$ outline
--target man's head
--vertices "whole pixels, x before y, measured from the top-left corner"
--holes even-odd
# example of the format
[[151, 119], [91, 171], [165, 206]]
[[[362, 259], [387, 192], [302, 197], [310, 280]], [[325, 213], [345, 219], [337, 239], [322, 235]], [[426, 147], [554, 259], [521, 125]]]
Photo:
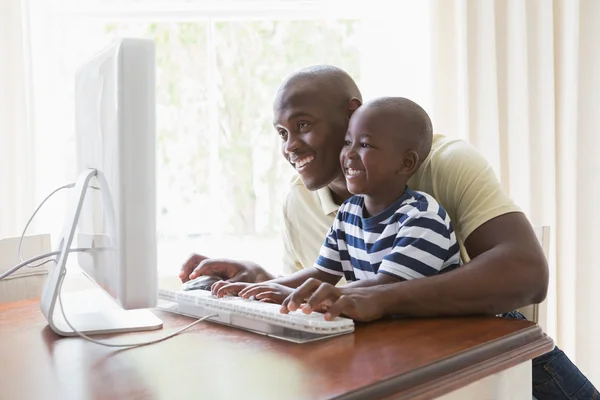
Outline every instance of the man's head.
[[344, 142], [344, 136], [347, 130], [350, 116], [361, 105], [362, 97], [357, 85], [347, 73], [337, 67], [322, 65], [305, 68], [287, 78], [278, 90], [274, 103], [274, 125], [282, 140], [282, 154], [299, 173], [306, 187], [310, 190], [316, 190], [326, 186], [342, 175], [339, 163], [339, 154]]
[[432, 141], [432, 124], [425, 110], [411, 100], [398, 97], [386, 97], [367, 102], [354, 113], [350, 121], [343, 148], [340, 155], [340, 161], [346, 178], [348, 189], [353, 194], [375, 195], [389, 191], [390, 187], [397, 187], [406, 183], [430, 152]]

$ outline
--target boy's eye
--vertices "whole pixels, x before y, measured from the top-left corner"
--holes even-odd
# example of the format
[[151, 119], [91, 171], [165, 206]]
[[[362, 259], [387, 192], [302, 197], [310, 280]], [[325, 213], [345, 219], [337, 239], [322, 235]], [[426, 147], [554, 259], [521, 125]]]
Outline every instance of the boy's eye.
[[307, 126], [308, 128], [308, 123], [304, 122], [300, 122], [299, 124], [298, 122], [298, 128], [301, 130], [306, 128]]
[[287, 131], [286, 131], [282, 129], [278, 130], [278, 133], [281, 139], [284, 140], [286, 139], [287, 135]]
[[345, 147], [350, 146], [350, 142], [349, 140], [345, 140], [344, 143], [344, 145]]
[[361, 143], [361, 147], [364, 148], [370, 148], [371, 146], [370, 144], [366, 143]]

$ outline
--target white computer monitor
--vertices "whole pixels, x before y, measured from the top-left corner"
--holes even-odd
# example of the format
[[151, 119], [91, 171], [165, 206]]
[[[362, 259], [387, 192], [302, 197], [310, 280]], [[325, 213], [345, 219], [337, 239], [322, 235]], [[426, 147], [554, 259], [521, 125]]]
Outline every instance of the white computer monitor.
[[[78, 68], [75, 79], [75, 119], [79, 175], [65, 220], [57, 265], [50, 273], [42, 294], [41, 307], [52, 329], [60, 335], [74, 335], [77, 331], [88, 334], [145, 330], [161, 328], [162, 322], [146, 309], [157, 305], [157, 281], [155, 151], [155, 47], [153, 41], [144, 39], [119, 39]], [[86, 275], [117, 302], [118, 306], [92, 312], [63, 313], [58, 300], [69, 257], [76, 260]], [[73, 247], [90, 248], [89, 252], [69, 253]]]

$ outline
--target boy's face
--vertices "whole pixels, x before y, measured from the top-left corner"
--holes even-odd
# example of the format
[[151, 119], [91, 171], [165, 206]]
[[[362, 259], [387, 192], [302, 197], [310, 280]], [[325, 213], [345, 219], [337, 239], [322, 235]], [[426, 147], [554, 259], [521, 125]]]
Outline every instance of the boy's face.
[[398, 126], [394, 126], [394, 122], [377, 112], [374, 107], [361, 106], [353, 115], [350, 121], [344, 144], [339, 157], [349, 192], [353, 194], [363, 194], [369, 196], [375, 196], [389, 192], [390, 188], [394, 188], [406, 178], [403, 166], [403, 156], [407, 150], [397, 132]]
[[281, 150], [283, 155], [298, 172], [306, 187], [310, 190], [316, 190], [326, 186], [337, 178], [341, 178], [341, 172], [339, 162], [339, 154], [342, 147], [349, 120], [347, 105], [335, 103], [336, 95], [329, 93], [309, 82], [286, 89], [277, 95], [274, 105], [274, 125], [282, 141]]

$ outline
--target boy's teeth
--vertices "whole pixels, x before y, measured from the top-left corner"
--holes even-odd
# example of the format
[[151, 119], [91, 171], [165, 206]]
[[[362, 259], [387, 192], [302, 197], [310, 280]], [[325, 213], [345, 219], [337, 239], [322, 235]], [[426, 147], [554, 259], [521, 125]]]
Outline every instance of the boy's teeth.
[[350, 168], [347, 169], [348, 175], [357, 175], [361, 173], [362, 172], [361, 170], [357, 170]]

